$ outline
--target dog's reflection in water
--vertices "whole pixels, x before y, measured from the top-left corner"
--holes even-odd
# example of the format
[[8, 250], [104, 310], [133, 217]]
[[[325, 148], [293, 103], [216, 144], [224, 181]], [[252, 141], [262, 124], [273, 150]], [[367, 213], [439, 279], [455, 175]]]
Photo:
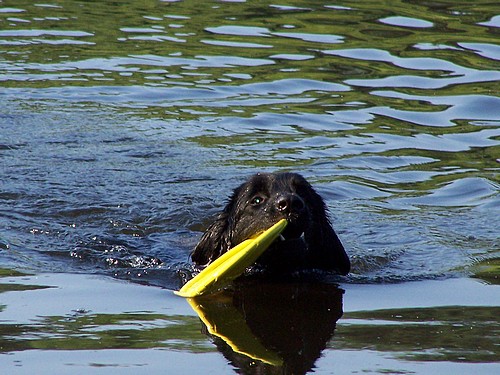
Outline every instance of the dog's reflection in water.
[[342, 315], [342, 299], [344, 291], [335, 285], [331, 284], [302, 282], [262, 282], [262, 280], [245, 280], [237, 283], [232, 291], [225, 291], [218, 294], [189, 300], [193, 308], [199, 315], [204, 324], [203, 331], [210, 336], [220, 352], [243, 374], [304, 374], [310, 371], [332, 337], [338, 320]]

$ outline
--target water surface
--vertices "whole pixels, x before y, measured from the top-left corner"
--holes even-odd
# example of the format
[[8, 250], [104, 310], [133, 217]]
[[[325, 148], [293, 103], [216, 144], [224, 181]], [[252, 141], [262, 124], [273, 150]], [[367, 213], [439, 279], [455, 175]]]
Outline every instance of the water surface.
[[[27, 374], [31, 366], [46, 357], [66, 372], [78, 363], [88, 371], [109, 372], [139, 367], [128, 361], [128, 348], [140, 346], [145, 359], [139, 364], [154, 372], [251, 372], [264, 366], [267, 372], [372, 373], [489, 373], [499, 359], [498, 341], [493, 334], [498, 317], [499, 207], [500, 128], [499, 7], [483, 1], [426, 3], [397, 1], [387, 5], [369, 1], [331, 3], [292, 1], [286, 3], [125, 1], [105, 2], [67, 1], [39, 4], [20, 0], [2, 2], [0, 10], [0, 266], [5, 277], [0, 317], [29, 294], [28, 317], [2, 316], [1, 350], [18, 358], [7, 365]], [[339, 283], [342, 297], [335, 305], [342, 318], [327, 322], [332, 338], [308, 331], [316, 345], [313, 356], [273, 366], [260, 359], [231, 354], [219, 341], [199, 332], [200, 320], [186, 302], [170, 295], [192, 271], [187, 257], [203, 230], [221, 207], [229, 193], [251, 173], [276, 170], [302, 172], [325, 198], [333, 223], [353, 261], [353, 272], [346, 278], [320, 274], [307, 293], [291, 286], [263, 291], [300, 300], [305, 295], [324, 297], [322, 292]], [[144, 342], [151, 325], [170, 325], [172, 312], [157, 316], [158, 304], [142, 309], [139, 294], [122, 306], [84, 288], [70, 289], [77, 299], [90, 298], [104, 309], [84, 308], [78, 316], [79, 303], [47, 312], [44, 293], [53, 292], [58, 305], [67, 300], [64, 278], [71, 284], [105, 289], [124, 298], [135, 287], [166, 308], [175, 310], [177, 329], [153, 330], [159, 338]], [[64, 324], [52, 329], [53, 322], [72, 318], [72, 314], [109, 338], [97, 347], [74, 341], [82, 331], [70, 332]], [[138, 318], [138, 334], [121, 337], [112, 322]], [[469, 293], [451, 303], [429, 298], [433, 289], [459, 295], [465, 284]], [[216, 306], [233, 312], [242, 298], [238, 295]], [[104, 277], [93, 287], [91, 274], [135, 282], [126, 286]], [[102, 367], [88, 350], [114, 360]], [[392, 304], [371, 305], [384, 296], [390, 296], [397, 287]], [[406, 335], [392, 336], [399, 315]], [[473, 328], [466, 341], [456, 341], [465, 334], [456, 325]], [[257, 342], [269, 344], [269, 332], [259, 333]], [[255, 317], [243, 316], [255, 334]], [[31, 280], [44, 275], [55, 284]], [[118, 307], [107, 315], [98, 315], [111, 305]], [[123, 318], [131, 311], [143, 311], [137, 316]], [[306, 298], [315, 313], [322, 309]], [[442, 329], [433, 330], [436, 320]]]

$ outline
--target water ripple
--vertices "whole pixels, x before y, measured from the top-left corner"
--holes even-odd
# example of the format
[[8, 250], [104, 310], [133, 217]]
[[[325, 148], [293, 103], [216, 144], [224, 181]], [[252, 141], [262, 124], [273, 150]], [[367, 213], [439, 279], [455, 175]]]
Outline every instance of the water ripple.
[[439, 59], [431, 58], [403, 58], [392, 55], [387, 51], [383, 51], [374, 49], [356, 49], [352, 50], [339, 50], [321, 51], [327, 55], [334, 55], [352, 59], [373, 61], [389, 63], [398, 67], [411, 70], [447, 72], [447, 74], [441, 74], [438, 79], [429, 77], [425, 77], [410, 75], [399, 75], [375, 79], [346, 79], [345, 84], [368, 87], [408, 87], [422, 89], [435, 89], [444, 88], [452, 85], [496, 81], [500, 80], [500, 72], [493, 70], [479, 70], [463, 67], [453, 63]]
[[377, 114], [421, 125], [443, 127], [456, 125], [456, 120], [486, 120], [497, 121], [500, 117], [500, 97], [483, 95], [451, 96], [445, 96], [437, 97], [410, 95], [395, 92], [385, 91], [376, 91], [371, 94], [391, 98], [395, 98], [418, 102], [425, 102], [435, 106], [443, 106], [447, 107], [445, 110], [428, 112], [400, 110], [388, 107], [380, 108], [375, 107], [370, 109], [371, 113]]
[[401, 3], [396, 7], [359, 1], [355, 7], [301, 3], [278, 5], [230, 2], [213, 6], [176, 2], [148, 7], [142, 2], [125, 1], [121, 7], [107, 2], [35, 4], [22, 0], [13, 8], [0, 8], [0, 45], [4, 46], [0, 67], [1, 170], [0, 209], [1, 220], [0, 262], [40, 270], [70, 270], [104, 272], [137, 279], [147, 269], [152, 282], [177, 280], [176, 271], [190, 273], [186, 260], [201, 231], [222, 206], [234, 187], [255, 171], [289, 170], [303, 173], [326, 199], [334, 224], [353, 259], [353, 282], [413, 280], [467, 273], [476, 262], [498, 258], [498, 239], [500, 121], [498, 11], [491, 3], [479, 1], [472, 6]]
[[425, 20], [407, 17], [397, 16], [394, 16], [381, 19], [380, 22], [390, 25], [405, 27], [414, 28], [430, 28], [434, 26], [433, 23]]

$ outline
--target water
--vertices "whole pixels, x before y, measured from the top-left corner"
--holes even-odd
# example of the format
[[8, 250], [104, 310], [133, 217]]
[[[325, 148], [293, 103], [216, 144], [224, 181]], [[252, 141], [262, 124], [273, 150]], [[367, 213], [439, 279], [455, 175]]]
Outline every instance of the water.
[[[152, 372], [190, 372], [201, 369], [219, 373], [253, 369], [222, 350], [220, 344], [199, 333], [200, 322], [188, 304], [170, 294], [192, 270], [187, 257], [204, 228], [235, 187], [255, 171], [292, 171], [304, 174], [326, 200], [336, 229], [353, 261], [353, 272], [346, 279], [320, 275], [324, 284], [308, 286], [310, 296], [338, 281], [344, 292], [334, 337], [316, 347], [315, 358], [289, 360], [288, 366], [270, 366], [252, 359], [268, 371], [339, 373], [354, 372], [491, 373], [491, 363], [499, 360], [498, 340], [479, 328], [498, 320], [499, 199], [500, 137], [499, 8], [487, 2], [393, 3], [389, 5], [368, 1], [330, 3], [293, 1], [287, 3], [122, 1], [41, 3], [4, 1], [0, 11], [0, 266], [3, 270], [2, 329], [9, 333], [0, 340], [0, 346], [18, 362], [5, 362], [9, 368], [30, 372], [41, 358], [60, 357], [58, 371], [70, 371], [72, 362], [94, 373], [136, 368], [128, 362], [126, 348], [138, 346], [151, 331], [143, 321], [183, 321], [179, 330], [153, 330], [158, 337], [140, 346], [148, 359], [140, 363]], [[112, 325], [123, 320], [136, 321], [140, 336], [128, 335], [121, 345], [89, 345], [90, 350], [115, 359], [112, 366], [97, 366], [100, 360], [71, 340], [82, 331], [70, 333], [64, 325], [49, 329], [54, 319], [71, 319], [79, 303], [45, 312], [44, 293], [53, 293], [56, 301], [67, 299], [66, 286], [89, 306], [78, 317], [115, 340], [119, 335]], [[92, 287], [138, 296], [109, 311], [105, 295], [94, 296]], [[24, 321], [4, 315], [29, 293], [32, 315]], [[411, 339], [388, 337], [394, 324], [384, 312], [403, 317], [402, 327], [412, 332]], [[320, 310], [322, 295], [314, 302], [294, 288], [267, 292], [298, 299]], [[433, 290], [452, 294], [469, 287], [465, 298], [440, 303], [441, 297], [421, 305]], [[465, 322], [474, 328], [464, 344], [454, 326]], [[175, 368], [158, 360], [157, 348], [183, 366]], [[436, 320], [443, 324], [444, 340], [424, 340], [440, 334], [431, 327]], [[138, 282], [151, 307], [142, 309], [141, 298], [132, 291]], [[374, 303], [390, 290], [399, 304]], [[415, 330], [414, 312], [424, 328]], [[123, 285], [107, 276], [134, 282]], [[25, 335], [37, 338], [23, 345]], [[193, 353], [206, 352], [198, 362]], [[11, 329], [25, 323], [24, 331]], [[65, 345], [53, 344], [60, 337]]]

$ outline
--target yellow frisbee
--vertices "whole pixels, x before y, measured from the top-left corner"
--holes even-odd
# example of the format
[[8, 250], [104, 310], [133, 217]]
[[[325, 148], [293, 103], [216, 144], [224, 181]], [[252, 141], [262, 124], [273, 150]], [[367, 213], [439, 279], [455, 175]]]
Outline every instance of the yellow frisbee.
[[207, 266], [207, 267], [196, 276], [185, 284], [180, 290], [173, 293], [184, 297], [193, 297], [212, 292], [225, 286], [243, 273], [247, 267], [251, 266], [257, 259], [271, 244], [281, 233], [285, 228], [288, 222], [284, 219], [281, 220], [265, 231], [254, 238], [246, 240], [229, 250]]

